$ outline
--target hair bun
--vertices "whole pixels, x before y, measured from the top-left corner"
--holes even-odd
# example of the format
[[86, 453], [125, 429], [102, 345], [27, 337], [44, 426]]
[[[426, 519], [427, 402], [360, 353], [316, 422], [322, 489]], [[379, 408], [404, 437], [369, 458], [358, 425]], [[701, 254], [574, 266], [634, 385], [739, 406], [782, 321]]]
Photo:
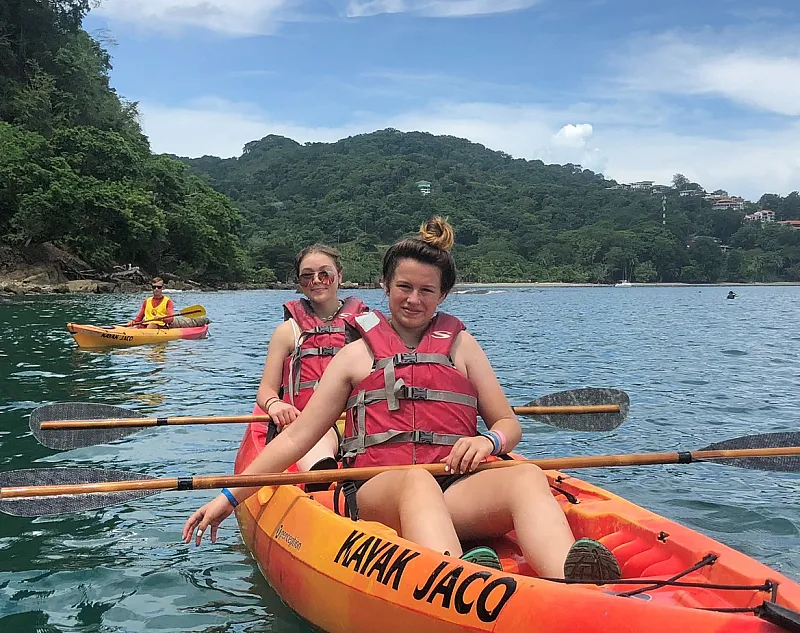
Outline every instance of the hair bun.
[[447, 220], [439, 216], [435, 216], [421, 225], [419, 231], [420, 239], [431, 246], [447, 251], [453, 247], [455, 240], [454, 230]]

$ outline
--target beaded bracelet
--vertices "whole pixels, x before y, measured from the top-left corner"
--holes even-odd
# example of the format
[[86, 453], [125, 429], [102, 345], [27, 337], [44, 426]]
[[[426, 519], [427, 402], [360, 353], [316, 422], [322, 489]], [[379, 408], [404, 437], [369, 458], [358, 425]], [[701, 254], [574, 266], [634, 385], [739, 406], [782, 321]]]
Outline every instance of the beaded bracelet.
[[228, 500], [234, 508], [239, 505], [239, 502], [231, 491], [227, 488], [222, 488], [221, 492]]

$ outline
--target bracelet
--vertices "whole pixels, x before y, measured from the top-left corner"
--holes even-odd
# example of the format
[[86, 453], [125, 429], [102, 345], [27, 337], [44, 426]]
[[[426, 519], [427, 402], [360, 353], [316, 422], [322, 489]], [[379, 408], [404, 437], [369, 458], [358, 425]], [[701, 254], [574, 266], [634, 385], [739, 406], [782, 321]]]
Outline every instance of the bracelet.
[[265, 413], [269, 414], [269, 408], [271, 404], [275, 401], [280, 401], [281, 399], [277, 397], [273, 397], [269, 399], [268, 399], [263, 410], [265, 411]]
[[500, 439], [497, 434], [491, 431], [487, 431], [480, 434], [492, 442], [493, 448], [491, 455], [495, 455], [499, 454], [500, 450]]
[[221, 492], [228, 500], [234, 508], [239, 505], [239, 502], [231, 491], [227, 488], [222, 488]]
[[495, 434], [498, 438], [500, 442], [500, 448], [498, 454], [506, 454], [506, 450], [507, 440], [504, 434], [499, 430], [490, 431]]

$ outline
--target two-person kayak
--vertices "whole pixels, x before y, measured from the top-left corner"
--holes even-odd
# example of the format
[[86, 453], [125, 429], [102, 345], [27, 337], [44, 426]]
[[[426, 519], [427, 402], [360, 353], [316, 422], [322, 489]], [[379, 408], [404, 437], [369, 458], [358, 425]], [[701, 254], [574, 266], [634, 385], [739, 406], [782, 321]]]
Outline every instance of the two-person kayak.
[[[611, 493], [569, 475], [550, 470], [548, 477], [576, 536], [598, 539], [611, 549], [622, 567], [623, 581], [608, 585], [571, 584], [538, 578], [526, 564], [512, 532], [486, 544], [498, 550], [504, 570], [497, 571], [440, 554], [398, 536], [397, 532], [377, 522], [353, 521], [334, 512], [334, 491], [306, 494], [296, 486], [265, 487], [235, 508], [241, 534], [264, 576], [285, 603], [307, 621], [329, 633], [436, 631], [529, 631], [539, 633], [638, 633], [746, 632], [775, 633], [800, 630], [800, 586], [769, 567], [702, 534], [664, 518]], [[248, 426], [237, 456], [235, 471], [239, 474], [264, 447], [265, 427], [255, 424]], [[780, 627], [771, 622], [787, 614], [790, 620]]]

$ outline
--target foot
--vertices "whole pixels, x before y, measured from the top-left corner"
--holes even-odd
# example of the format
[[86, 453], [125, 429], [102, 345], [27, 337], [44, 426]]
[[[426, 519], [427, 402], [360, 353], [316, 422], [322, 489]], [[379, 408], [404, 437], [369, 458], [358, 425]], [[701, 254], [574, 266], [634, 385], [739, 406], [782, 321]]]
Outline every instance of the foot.
[[500, 571], [503, 570], [501, 562], [496, 552], [491, 548], [483, 546], [479, 546], [470, 550], [462, 555], [460, 559], [486, 567]]
[[574, 543], [568, 553], [564, 565], [564, 576], [566, 580], [580, 582], [602, 584], [621, 579], [621, 571], [618, 563], [612, 552], [600, 542], [586, 538], [582, 538]]

